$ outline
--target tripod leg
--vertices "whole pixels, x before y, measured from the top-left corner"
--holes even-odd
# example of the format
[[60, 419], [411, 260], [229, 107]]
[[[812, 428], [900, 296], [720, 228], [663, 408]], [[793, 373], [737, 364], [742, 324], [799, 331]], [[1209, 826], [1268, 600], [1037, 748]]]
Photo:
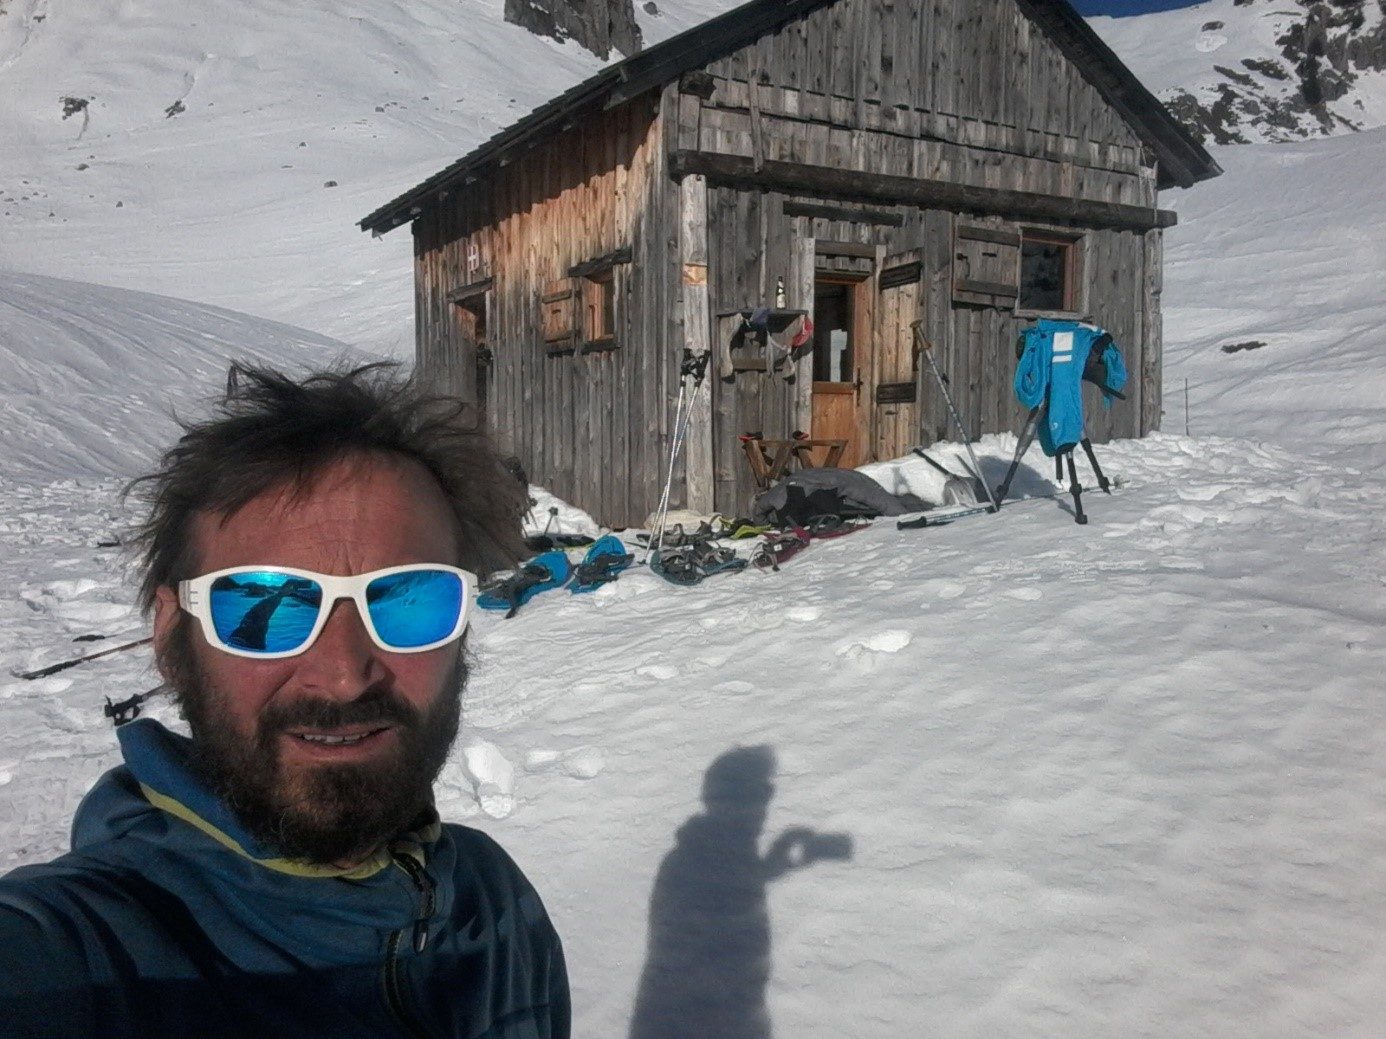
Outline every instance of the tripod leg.
[[998, 506], [1004, 501], [1021, 460], [1033, 441], [1038, 429], [1038, 419], [1042, 406], [1037, 406], [1030, 411], [1018, 442], [1016, 452], [1004, 478], [996, 494], [996, 502]]
[[1060, 453], [1055, 456], [1055, 463], [1056, 469], [1055, 482], [1061, 485], [1064, 476], [1063, 463], [1064, 453]]
[[1066, 458], [1070, 484], [1070, 491], [1073, 497], [1075, 513], [1075, 522], [1081, 525], [1088, 523], [1088, 519], [1083, 510], [1081, 500], [1081, 488], [1076, 473], [1076, 467], [1071, 449], [1056, 458], [1061, 459]]
[[1089, 439], [1084, 436], [1081, 443], [1090, 464], [1096, 476], [1100, 489], [1105, 493], [1110, 494], [1110, 483], [1101, 470]]

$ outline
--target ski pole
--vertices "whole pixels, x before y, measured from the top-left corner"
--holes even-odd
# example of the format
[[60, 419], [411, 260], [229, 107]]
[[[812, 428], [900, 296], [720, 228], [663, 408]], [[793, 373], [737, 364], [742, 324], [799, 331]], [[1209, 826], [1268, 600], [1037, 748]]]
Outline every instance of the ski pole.
[[26, 680], [31, 680], [47, 676], [83, 663], [151, 643], [153, 641], [151, 636], [100, 651], [95, 653], [66, 660], [33, 671], [18, 673], [17, 677]]
[[999, 505], [982, 473], [965, 426], [955, 406], [945, 380], [932, 355], [932, 345], [924, 337], [922, 329], [922, 321], [916, 321], [911, 324], [917, 345], [927, 360], [941, 391], [948, 409], [954, 422], [957, 426], [972, 464], [974, 473], [984, 489], [991, 504], [991, 512], [999, 511]]
[[[711, 354], [708, 350], [695, 355], [691, 349], [685, 348], [680, 370], [680, 388], [676, 406], [674, 433], [671, 444], [668, 470], [657, 514], [656, 530], [652, 531], [641, 565], [646, 564], [652, 552], [658, 552], [662, 547], [664, 521], [667, 514], [675, 465], [684, 441], [694, 405], [694, 399], [704, 380]], [[686, 392], [689, 376], [693, 379], [692, 392]]]

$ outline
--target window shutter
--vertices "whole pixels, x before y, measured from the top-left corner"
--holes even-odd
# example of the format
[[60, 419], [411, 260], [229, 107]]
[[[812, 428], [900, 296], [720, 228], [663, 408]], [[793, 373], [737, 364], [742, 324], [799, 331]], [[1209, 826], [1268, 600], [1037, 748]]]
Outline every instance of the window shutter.
[[1015, 309], [1019, 292], [1019, 269], [1020, 235], [1016, 232], [993, 227], [957, 224], [955, 231], [953, 298], [955, 302], [1009, 309]]
[[575, 278], [562, 278], [546, 284], [541, 295], [541, 326], [544, 343], [549, 353], [560, 353], [573, 351], [576, 347], [578, 331], [578, 309], [579, 293]]

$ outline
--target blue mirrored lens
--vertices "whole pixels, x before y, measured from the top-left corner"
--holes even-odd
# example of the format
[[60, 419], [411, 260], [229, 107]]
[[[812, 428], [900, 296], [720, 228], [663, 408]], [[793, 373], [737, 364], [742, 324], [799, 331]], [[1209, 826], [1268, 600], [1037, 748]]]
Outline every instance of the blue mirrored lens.
[[313, 580], [265, 570], [224, 576], [213, 582], [209, 595], [211, 617], [218, 638], [228, 646], [245, 651], [271, 653], [286, 652], [301, 647], [311, 633], [322, 605], [322, 588]]
[[456, 626], [462, 608], [465, 591], [461, 579], [453, 573], [437, 570], [418, 570], [376, 578], [367, 585], [366, 597], [371, 619], [381, 640], [392, 647], [411, 648], [427, 645], [447, 638]]

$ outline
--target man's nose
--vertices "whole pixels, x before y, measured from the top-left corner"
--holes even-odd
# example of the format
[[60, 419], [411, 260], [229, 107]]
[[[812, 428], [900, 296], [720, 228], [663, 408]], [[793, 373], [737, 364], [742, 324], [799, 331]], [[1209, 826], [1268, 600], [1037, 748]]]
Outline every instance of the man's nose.
[[333, 605], [322, 630], [311, 647], [301, 655], [296, 677], [301, 686], [318, 690], [323, 694], [344, 699], [353, 699], [386, 675], [386, 670], [377, 647], [371, 638], [353, 601], [343, 599]]

